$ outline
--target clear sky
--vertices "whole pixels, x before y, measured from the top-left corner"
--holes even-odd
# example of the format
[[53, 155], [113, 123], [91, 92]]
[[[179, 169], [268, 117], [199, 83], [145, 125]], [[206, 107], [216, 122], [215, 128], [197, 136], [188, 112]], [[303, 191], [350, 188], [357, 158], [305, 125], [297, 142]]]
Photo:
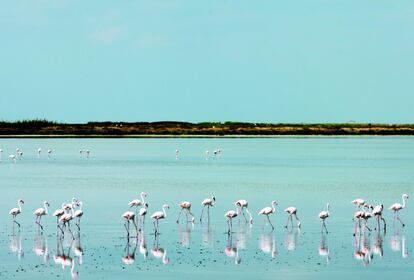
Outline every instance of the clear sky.
[[53, 0], [20, 0], [0, 2], [0, 119], [7, 120], [38, 118], [69, 122], [104, 121], [151, 121], [166, 120], [189, 121], [314, 122], [377, 122], [414, 123], [414, 0], [349, 0], [255, 1], [233, 0], [184, 1], [172, 0], [159, 1]]

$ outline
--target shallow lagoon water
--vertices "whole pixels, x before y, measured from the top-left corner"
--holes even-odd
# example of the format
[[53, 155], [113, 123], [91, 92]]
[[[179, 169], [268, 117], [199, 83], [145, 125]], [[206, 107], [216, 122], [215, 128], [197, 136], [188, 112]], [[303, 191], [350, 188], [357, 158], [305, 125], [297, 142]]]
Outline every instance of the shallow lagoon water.
[[[346, 279], [357, 274], [364, 277], [411, 279], [414, 275], [412, 255], [414, 243], [414, 204], [411, 196], [400, 216], [408, 226], [393, 225], [391, 212], [385, 211], [388, 228], [386, 233], [375, 231], [354, 237], [352, 218], [355, 207], [350, 202], [353, 198], [362, 197], [372, 204], [384, 203], [387, 209], [393, 202], [401, 202], [401, 193], [414, 194], [414, 137], [311, 137], [307, 138], [234, 139], [0, 139], [0, 149], [4, 150], [3, 161], [0, 165], [0, 279], [40, 279], [49, 278], [72, 279], [123, 279], [127, 277], [180, 278], [187, 276], [205, 279], [217, 276], [232, 279], [272, 279], [280, 277], [291, 279]], [[75, 244], [67, 233], [63, 242], [58, 238], [55, 219], [49, 214], [43, 221], [45, 228], [42, 235], [36, 228], [32, 212], [47, 199], [51, 205], [50, 213], [70, 200], [74, 195], [84, 202], [84, 214], [79, 235], [74, 225]], [[138, 198], [141, 191], [148, 192], [149, 213], [160, 210], [163, 203], [171, 205], [166, 220], [160, 221], [161, 234], [156, 238], [153, 234], [152, 222], [147, 217], [144, 235], [140, 235], [138, 240], [131, 239], [128, 244], [121, 214], [128, 209], [127, 204], [132, 198]], [[227, 226], [223, 213], [234, 208], [233, 201], [243, 198], [247, 199], [254, 219], [251, 227], [236, 219], [234, 223], [234, 233], [229, 237], [225, 233]], [[183, 215], [180, 225], [175, 222], [179, 210], [178, 203], [184, 200], [191, 201], [197, 219], [194, 226], [185, 223]], [[289, 206], [296, 206], [302, 223], [301, 232], [284, 229], [287, 216], [282, 210]], [[271, 219], [276, 228], [273, 234], [256, 212], [269, 205], [274, 198], [279, 203], [276, 213]], [[216, 204], [211, 210], [210, 223], [199, 224], [198, 218], [201, 212], [201, 200], [216, 195]], [[22, 225], [20, 233], [13, 225], [7, 213], [16, 203], [18, 198], [26, 199], [22, 214], [17, 218]], [[317, 215], [326, 205], [326, 201], [331, 203], [331, 216], [327, 221], [329, 234], [321, 235], [321, 225]], [[75, 264], [71, 274], [71, 264], [63, 268], [61, 264], [55, 264], [54, 257], [62, 252]], [[14, 164], [7, 158], [18, 146], [23, 152], [23, 159]], [[128, 254], [132, 256], [135, 249], [135, 259], [131, 265], [124, 264], [122, 258]], [[79, 149], [91, 149], [90, 159], [79, 157]], [[223, 153], [216, 157], [211, 154], [218, 146]], [[35, 153], [38, 147], [44, 150], [40, 159]], [[175, 159], [175, 148], [180, 149], [180, 159]], [[51, 158], [47, 157], [46, 149], [53, 149]], [[205, 159], [205, 150], [210, 150], [209, 160]]]

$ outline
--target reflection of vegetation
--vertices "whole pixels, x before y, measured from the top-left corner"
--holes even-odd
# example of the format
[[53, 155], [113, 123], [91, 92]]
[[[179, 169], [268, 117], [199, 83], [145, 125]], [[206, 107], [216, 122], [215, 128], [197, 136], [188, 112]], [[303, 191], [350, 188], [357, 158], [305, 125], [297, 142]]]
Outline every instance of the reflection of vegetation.
[[85, 124], [74, 124], [60, 123], [43, 120], [24, 120], [13, 122], [0, 121], [0, 135], [51, 135], [74, 136], [84, 136], [111, 137], [156, 135], [165, 136], [169, 135], [196, 136], [194, 135], [207, 136], [245, 135], [249, 136], [260, 135], [266, 136], [277, 135], [414, 135], [414, 125], [408, 124], [358, 124], [354, 123], [338, 124], [283, 124], [231, 122], [211, 122], [195, 123], [167, 121], [163, 122], [89, 122]]

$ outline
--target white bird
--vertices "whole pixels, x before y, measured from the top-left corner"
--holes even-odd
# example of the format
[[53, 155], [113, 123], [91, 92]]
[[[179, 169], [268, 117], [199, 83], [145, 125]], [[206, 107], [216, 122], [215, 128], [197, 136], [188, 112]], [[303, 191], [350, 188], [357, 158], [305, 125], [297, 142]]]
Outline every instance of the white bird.
[[139, 231], [144, 228], [145, 224], [145, 219], [147, 212], [148, 207], [148, 203], [145, 203], [141, 209], [139, 211], [140, 220]]
[[46, 201], [43, 202], [44, 206], [43, 208], [39, 208], [34, 211], [33, 214], [34, 215], [36, 216], [36, 220], [35, 223], [40, 226], [40, 227], [43, 231], [43, 227], [40, 222], [41, 222], [42, 215], [43, 216], [48, 214], [48, 207], [50, 206], [48, 202]]
[[404, 208], [406, 207], [406, 201], [404, 200], [409, 198], [407, 194], [403, 194], [402, 197], [403, 204], [397, 203], [395, 203], [390, 206], [389, 209], [390, 210], [394, 212], [394, 222], [395, 224], [395, 219], [399, 220], [403, 227], [405, 226], [405, 225], [399, 217], [399, 211]]
[[59, 218], [63, 215], [65, 214], [65, 210], [63, 210], [65, 203], [64, 204], [63, 202], [61, 207], [63, 208], [55, 210], [55, 212], [53, 214], [54, 218], [55, 216], [56, 218], [57, 227], [62, 230], [59, 225]]
[[384, 208], [383, 204], [381, 204], [376, 206], [375, 206], [372, 211], [372, 215], [377, 219], [378, 229], [379, 231], [380, 229], [380, 218], [383, 221], [384, 225], [384, 232], [386, 229], [386, 222], [384, 218], [382, 217], [382, 213]]
[[83, 202], [81, 201], [80, 200], [77, 204], [78, 207], [81, 207], [74, 212], [74, 217], [77, 218], [76, 226], [78, 227], [78, 230], [80, 230], [80, 224], [81, 218], [83, 215], [84, 214], [83, 209]]
[[227, 212], [226, 212], [224, 216], [227, 217], [228, 221], [228, 234], [229, 236], [232, 232], [232, 219], [238, 216], [238, 212], [236, 208], [236, 211], [232, 210], [231, 210]]
[[[66, 213], [64, 214], [59, 218], [59, 222], [63, 224], [63, 226], [68, 225], [68, 229], [71, 234], [73, 239], [75, 239], [70, 227], [70, 222], [74, 217], [75, 213], [74, 212], [74, 207], [76, 202], [73, 202], [71, 208], [70, 208], [72, 213]], [[62, 234], [64, 234], [63, 230], [61, 228]]]
[[73, 208], [76, 204], [79, 201], [74, 197], [72, 197], [71, 203], [65, 203], [62, 205], [62, 209], [66, 211], [67, 212]]
[[142, 206], [145, 202], [146, 196], [147, 198], [147, 193], [143, 192], [140, 193], [141, 200], [139, 199], [135, 199], [129, 202], [128, 204], [130, 208], [135, 207]]
[[10, 155], [9, 156], [10, 160], [14, 161], [12, 162], [15, 163], [16, 163], [16, 156], [12, 154]]
[[252, 224], [252, 216], [248, 209], [248, 201], [243, 199], [239, 200], [238, 199], [235, 203], [235, 206], [240, 208], [242, 214], [245, 219], [245, 220], [247, 224], [247, 219], [244, 212], [245, 209], [250, 218], [250, 224]]
[[37, 154], [39, 158], [40, 158], [42, 150], [43, 149], [39, 148], [37, 150]]
[[164, 219], [167, 217], [166, 213], [166, 209], [168, 209], [170, 208], [169, 205], [165, 204], [162, 207], [162, 211], [158, 211], [153, 213], [151, 216], [151, 217], [153, 220], [155, 232], [155, 235], [159, 234], [159, 221], [160, 219]]
[[205, 152], [205, 159], [208, 160], [209, 156], [209, 152], [207, 149]]
[[194, 223], [195, 219], [193, 214], [191, 212], [191, 203], [187, 201], [184, 201], [180, 203], [179, 206], [181, 208], [176, 222], [179, 223], [179, 221], [181, 214], [183, 210], [186, 210], [186, 221], [189, 222], [188, 219], [188, 215], [189, 213], [192, 217], [192, 218], [191, 222]]
[[358, 198], [353, 200], [352, 199], [351, 203], [357, 206], [358, 209], [360, 209], [362, 205], [363, 206], [365, 204], [365, 200], [360, 198]]
[[208, 219], [209, 222], [210, 218], [210, 207], [214, 206], [215, 202], [215, 196], [212, 196], [212, 198], [207, 198], [203, 200], [201, 204], [203, 205], [202, 213], [201, 214], [200, 218], [200, 222], [202, 222], [203, 212], [204, 214], [205, 207], [207, 207]]
[[328, 202], [326, 206], [326, 208], [327, 206], [326, 211], [322, 211], [319, 213], [319, 217], [322, 221], [322, 225], [325, 229], [326, 233], [328, 233], [328, 231], [326, 227], [325, 221], [330, 215], [329, 206], [330, 206]]
[[50, 159], [52, 151], [51, 149], [50, 149], [48, 149], [47, 153], [48, 151], [48, 156]]
[[9, 215], [11, 215], [13, 219], [13, 222], [17, 224], [20, 229], [20, 223], [19, 223], [15, 220], [17, 215], [19, 215], [22, 211], [22, 206], [24, 203], [25, 202], [21, 199], [19, 199], [17, 203], [18, 205], [18, 207], [17, 208], [13, 208], [9, 211]]
[[292, 224], [292, 229], [293, 227], [293, 220], [292, 216], [295, 216], [295, 218], [298, 222], [298, 225], [297, 225], [300, 230], [301, 226], [301, 223], [298, 217], [297, 216], [297, 208], [293, 207], [289, 207], [285, 209], [284, 212], [288, 213], [288, 217], [287, 222], [285, 226], [286, 229], [289, 221], [290, 220]]
[[0, 149], [0, 162], [2, 162], [3, 158], [3, 151], [4, 150]]
[[86, 150], [86, 157], [89, 158], [90, 156], [90, 150]]
[[125, 221], [124, 226], [127, 232], [128, 238], [130, 234], [130, 220], [133, 223], [136, 230], [136, 235], [138, 238], [138, 229], [137, 225], [135, 221], [135, 213], [131, 211], [126, 211], [122, 216]]
[[268, 221], [272, 228], [273, 231], [274, 229], [274, 227], [269, 218], [269, 215], [275, 213], [276, 209], [276, 207], [278, 204], [274, 199], [271, 204], [272, 204], [272, 207], [266, 207], [259, 211], [258, 215], [264, 215], [266, 216]]
[[177, 159], [179, 158], [179, 154], [180, 152], [177, 148], [175, 151], [176, 160]]

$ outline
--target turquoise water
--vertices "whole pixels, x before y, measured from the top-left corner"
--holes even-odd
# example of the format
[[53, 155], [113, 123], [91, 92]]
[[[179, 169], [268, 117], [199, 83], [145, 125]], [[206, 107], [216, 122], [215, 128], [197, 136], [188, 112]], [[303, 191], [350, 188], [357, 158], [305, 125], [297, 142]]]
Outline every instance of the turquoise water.
[[[0, 165], [0, 279], [37, 279], [52, 278], [69, 279], [73, 276], [82, 279], [125, 279], [129, 277], [142, 277], [175, 279], [187, 276], [205, 279], [216, 276], [231, 279], [272, 279], [280, 277], [291, 279], [346, 279], [357, 274], [366, 277], [411, 279], [414, 275], [413, 250], [414, 240], [414, 203], [411, 196], [401, 215], [407, 226], [393, 225], [391, 212], [385, 211], [388, 228], [386, 233], [375, 231], [353, 237], [352, 217], [356, 207], [349, 202], [354, 198], [362, 197], [372, 204], [384, 203], [387, 209], [393, 202], [400, 202], [403, 192], [413, 196], [414, 182], [414, 137], [379, 137], [323, 138], [238, 139], [0, 139], [0, 149], [4, 150], [3, 161]], [[161, 234], [156, 238], [153, 233], [152, 221], [147, 217], [144, 235], [139, 235], [139, 240], [131, 239], [128, 244], [121, 216], [130, 200], [137, 198], [142, 190], [148, 193], [149, 213], [160, 210], [163, 203], [170, 204], [166, 219], [159, 222]], [[69, 202], [73, 195], [84, 202], [84, 213], [80, 234], [74, 225], [75, 243], [67, 232], [62, 242], [57, 235], [56, 220], [49, 214], [43, 221], [45, 228], [42, 235], [34, 223], [33, 211], [47, 200], [51, 203], [50, 213], [59, 208], [62, 202]], [[233, 202], [238, 199], [247, 199], [254, 219], [252, 227], [234, 219], [234, 233], [228, 238], [225, 212], [234, 209]], [[179, 211], [178, 204], [184, 200], [192, 202], [192, 210], [197, 217], [195, 225], [175, 222]], [[284, 228], [287, 217], [283, 209], [290, 206], [296, 206], [303, 225], [300, 232]], [[210, 225], [198, 223], [202, 200], [213, 195], [218, 199], [211, 211]], [[271, 204], [272, 199], [280, 203], [271, 219], [276, 228], [273, 233], [257, 213], [260, 209]], [[14, 227], [8, 214], [10, 208], [15, 207], [19, 198], [24, 198], [23, 212], [17, 219], [22, 224], [20, 232]], [[322, 235], [318, 213], [325, 209], [327, 201], [331, 206], [331, 216], [327, 219], [328, 235]], [[14, 153], [18, 146], [23, 152], [23, 159], [13, 164], [8, 155]], [[55, 263], [54, 255], [67, 255], [67, 267]], [[123, 257], [127, 254], [133, 255], [135, 250], [135, 258], [132, 264], [123, 264]], [[78, 149], [91, 149], [91, 158], [80, 157]], [[212, 150], [221, 148], [222, 156], [213, 156]], [[177, 147], [180, 151], [179, 160], [174, 159]], [[42, 146], [43, 152], [39, 159], [36, 152]], [[51, 158], [47, 157], [47, 149], [52, 149]], [[210, 150], [209, 159], [205, 158], [205, 150]], [[75, 264], [71, 274], [71, 263]]]

